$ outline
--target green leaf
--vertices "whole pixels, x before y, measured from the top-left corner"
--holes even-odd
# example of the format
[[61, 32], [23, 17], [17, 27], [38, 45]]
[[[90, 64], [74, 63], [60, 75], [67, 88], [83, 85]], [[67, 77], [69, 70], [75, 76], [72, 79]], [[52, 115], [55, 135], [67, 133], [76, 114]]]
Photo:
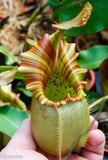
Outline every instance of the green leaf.
[[5, 55], [6, 59], [5, 58], [5, 63], [6, 65], [10, 65], [17, 61], [17, 58], [13, 55], [8, 52], [4, 47], [0, 45], [0, 52]]
[[98, 68], [103, 60], [108, 57], [108, 46], [95, 46], [93, 47], [89, 48], [91, 49], [80, 51], [79, 54], [79, 59], [77, 61], [80, 67], [83, 68], [90, 69], [94, 69]]
[[0, 108], [0, 131], [12, 137], [13, 135], [17, 130], [20, 126], [22, 122], [25, 118], [29, 118], [27, 117], [30, 115], [25, 112], [20, 111], [19, 109], [13, 108], [9, 106], [4, 107]]
[[0, 66], [0, 73], [6, 71], [14, 69], [14, 66]]
[[86, 91], [85, 89], [86, 96], [87, 94], [88, 104], [90, 104], [101, 97], [102, 96], [94, 91]]
[[[83, 34], [88, 34], [97, 32], [103, 29], [108, 26], [108, 20], [107, 22], [108, 16], [108, 1], [106, 0], [89, 0], [89, 2], [92, 5], [93, 9], [91, 16], [86, 25], [82, 27], [76, 28], [72, 28], [71, 30], [65, 31], [64, 35], [71, 36], [77, 36]], [[70, 20], [76, 16], [82, 9], [85, 3], [88, 2], [88, 0], [85, 0], [81, 1], [81, 5], [77, 0], [62, 0], [61, 2], [56, 0], [48, 0], [49, 5], [51, 5], [54, 9], [53, 18], [57, 18], [59, 19], [59, 23], [69, 20]]]
[[33, 96], [32, 92], [31, 92], [25, 88], [23, 87], [17, 87], [17, 89], [25, 94], [26, 96], [31, 97]]
[[18, 71], [15, 75], [15, 79], [24, 80], [24, 78], [22, 74]]
[[[94, 91], [85, 91], [85, 92], [87, 96], [87, 100], [89, 105], [93, 103], [95, 101], [101, 97], [102, 96]], [[94, 111], [98, 111], [99, 109], [102, 105], [103, 104], [100, 104], [96, 106], [93, 110]]]

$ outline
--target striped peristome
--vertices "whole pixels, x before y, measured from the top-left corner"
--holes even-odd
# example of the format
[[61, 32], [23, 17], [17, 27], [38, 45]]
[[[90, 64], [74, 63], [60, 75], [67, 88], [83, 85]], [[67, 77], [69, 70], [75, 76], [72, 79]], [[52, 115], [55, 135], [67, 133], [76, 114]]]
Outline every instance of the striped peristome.
[[[79, 54], [75, 52], [75, 44], [69, 44], [61, 40], [62, 38], [62, 31], [58, 31], [53, 34], [53, 35], [50, 36], [46, 33], [42, 40], [38, 42], [28, 51], [21, 54], [21, 64], [19, 68], [20, 72], [22, 72], [24, 76], [26, 84], [27, 89], [33, 92], [33, 93], [41, 104], [42, 104], [54, 107], [55, 106], [60, 106], [65, 104], [70, 101], [75, 101], [80, 100], [84, 98], [85, 94], [83, 90], [84, 86], [87, 83], [84, 81], [82, 81], [82, 76], [86, 71], [86, 69], [81, 69], [78, 65], [76, 61], [76, 59], [78, 55]], [[45, 87], [49, 79], [52, 75], [54, 71], [57, 67], [58, 72], [65, 78], [65, 80], [69, 82], [72, 86], [76, 92], [77, 97], [71, 97], [68, 93], [67, 95], [64, 99], [58, 102], [55, 102], [46, 97], [45, 92]]]

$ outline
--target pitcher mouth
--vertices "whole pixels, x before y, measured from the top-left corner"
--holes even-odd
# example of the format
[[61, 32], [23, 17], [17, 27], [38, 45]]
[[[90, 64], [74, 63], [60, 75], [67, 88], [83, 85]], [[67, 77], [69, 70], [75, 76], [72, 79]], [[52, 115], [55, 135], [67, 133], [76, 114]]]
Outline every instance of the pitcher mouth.
[[76, 91], [74, 90], [71, 84], [68, 84], [70, 83], [66, 81], [63, 76], [59, 73], [57, 69], [56, 68], [52, 76], [51, 77], [48, 81], [45, 87], [45, 96], [50, 100], [54, 102], [59, 102], [64, 100], [65, 99], [67, 98], [65, 97], [76, 97], [77, 95]]
[[[85, 94], [83, 90], [86, 83], [86, 82], [81, 80], [83, 75], [87, 70], [85, 69], [81, 69], [78, 65], [76, 61], [78, 55], [79, 54], [75, 52], [75, 44], [69, 44], [65, 42], [62, 41], [60, 42], [58, 52], [57, 51], [55, 52], [50, 41], [50, 37], [49, 35], [45, 35], [43, 39], [35, 45], [28, 51], [24, 53], [22, 53], [22, 61], [21, 65], [20, 70], [23, 74], [24, 75], [27, 89], [33, 92], [33, 94], [36, 98], [41, 104], [53, 107], [57, 106], [58, 107], [64, 105], [68, 102], [70, 101], [72, 102], [82, 100], [85, 96]], [[46, 43], [46, 47], [47, 53], [43, 51], [42, 46], [45, 42]], [[60, 35], [59, 30], [54, 36], [59, 39]], [[40, 49], [40, 45], [41, 43], [41, 47]]]
[[[44, 93], [45, 95], [45, 97], [47, 97], [49, 101], [49, 103], [52, 102], [52, 106], [61, 106], [67, 103], [68, 102], [72, 102], [81, 100], [86, 96], [81, 85], [82, 85], [82, 84], [76, 81], [75, 83], [78, 84], [73, 86], [71, 82], [70, 83], [67, 81], [65, 79], [59, 72], [56, 68], [53, 74], [49, 80], [48, 81], [45, 87]], [[86, 82], [82, 82], [85, 83], [86, 85]]]

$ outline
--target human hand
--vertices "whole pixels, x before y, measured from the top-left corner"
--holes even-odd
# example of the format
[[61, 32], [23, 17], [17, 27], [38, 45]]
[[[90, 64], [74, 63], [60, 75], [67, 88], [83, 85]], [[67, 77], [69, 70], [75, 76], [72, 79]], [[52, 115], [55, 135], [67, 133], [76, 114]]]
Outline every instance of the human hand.
[[[14, 135], [6, 147], [1, 151], [0, 156], [1, 158], [2, 156], [2, 160], [8, 159], [11, 160], [48, 160], [57, 160], [57, 158], [46, 154], [39, 150], [34, 141], [32, 136], [30, 124], [30, 118], [24, 120], [21, 126], [17, 132]], [[101, 160], [103, 159], [104, 147], [105, 141], [105, 137], [103, 133], [99, 130], [97, 128], [98, 124], [97, 121], [94, 121], [93, 125], [89, 134], [87, 143], [85, 147], [75, 151], [81, 154], [81, 156], [78, 156], [74, 154], [70, 154], [72, 155], [66, 160]], [[93, 117], [91, 117], [91, 122], [93, 121]], [[4, 159], [3, 158], [4, 156]]]

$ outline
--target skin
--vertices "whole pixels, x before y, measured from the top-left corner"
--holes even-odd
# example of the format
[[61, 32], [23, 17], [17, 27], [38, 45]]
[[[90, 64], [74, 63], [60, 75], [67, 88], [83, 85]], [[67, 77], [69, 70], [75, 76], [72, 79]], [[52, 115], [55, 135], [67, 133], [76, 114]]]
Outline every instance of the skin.
[[[17, 159], [24, 160], [31, 160], [29, 159], [36, 160], [57, 160], [57, 158], [55, 157], [50, 156], [41, 151], [36, 145], [36, 144], [33, 139], [30, 124], [30, 118], [24, 120], [21, 126], [18, 130], [14, 135], [6, 147], [1, 151], [0, 156], [15, 156], [13, 160], [19, 160]], [[89, 133], [88, 140], [86, 146], [77, 150], [75, 150], [76, 153], [80, 153], [81, 155], [82, 156], [78, 156], [74, 154], [70, 154], [72, 155], [66, 160], [102, 160], [103, 158], [104, 149], [105, 141], [105, 137], [103, 133], [98, 128], [97, 130], [98, 122], [91, 117], [91, 124], [93, 120], [94, 121], [93, 125]], [[8, 160], [12, 160], [13, 158], [11, 159]], [[18, 157], [19, 155], [19, 159]]]

